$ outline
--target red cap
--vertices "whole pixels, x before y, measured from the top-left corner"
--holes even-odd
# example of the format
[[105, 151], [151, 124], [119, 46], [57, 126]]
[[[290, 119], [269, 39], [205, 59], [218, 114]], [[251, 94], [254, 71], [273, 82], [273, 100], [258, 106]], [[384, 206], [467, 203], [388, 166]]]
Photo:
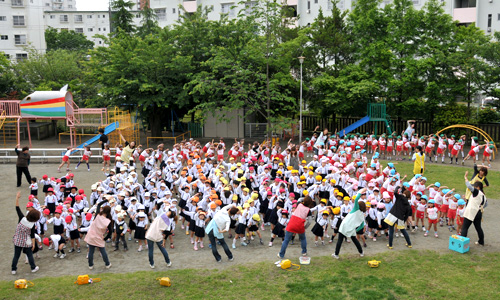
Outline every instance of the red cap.
[[28, 202], [26, 206], [26, 208], [29, 208], [34, 206], [35, 205], [31, 202]]
[[82, 196], [81, 195], [77, 195], [76, 197], [75, 195], [75, 200], [78, 201], [78, 200], [82, 200]]
[[49, 246], [50, 244], [49, 238], [47, 237], [43, 239], [43, 243], [45, 246]]
[[74, 174], [72, 173], [69, 174], [70, 177], [74, 177]]
[[86, 220], [89, 221], [92, 219], [92, 214], [91, 213], [87, 213], [86, 216]]
[[63, 207], [62, 205], [59, 205], [55, 208], [62, 211]]
[[54, 191], [53, 188], [48, 188], [47, 192], [48, 191], [49, 192], [53, 192]]
[[66, 216], [65, 221], [67, 223], [71, 223], [72, 221], [72, 216]]
[[28, 198], [30, 200], [34, 199], [36, 197], [34, 195], [30, 194]]
[[81, 194], [85, 193], [84, 192], [84, 190], [83, 189], [79, 189], [78, 193]]
[[55, 179], [55, 177], [51, 177], [51, 180], [54, 181]]
[[57, 209], [56, 208], [55, 213], [57, 213], [61, 214], [62, 213], [62, 209]]
[[72, 198], [68, 196], [66, 199], [66, 201], [70, 201], [70, 203], [73, 199]]
[[47, 178], [48, 180], [48, 174], [47, 176], [46, 174], [41, 177], [46, 180]]
[[71, 208], [69, 208], [68, 211], [70, 213], [74, 213], [74, 210]]
[[45, 215], [50, 215], [50, 210], [48, 209], [44, 209], [43, 212]]
[[64, 185], [60, 185], [59, 188], [66, 188], [66, 186]]
[[61, 179], [57, 179], [56, 182], [56, 183], [60, 183], [61, 181]]

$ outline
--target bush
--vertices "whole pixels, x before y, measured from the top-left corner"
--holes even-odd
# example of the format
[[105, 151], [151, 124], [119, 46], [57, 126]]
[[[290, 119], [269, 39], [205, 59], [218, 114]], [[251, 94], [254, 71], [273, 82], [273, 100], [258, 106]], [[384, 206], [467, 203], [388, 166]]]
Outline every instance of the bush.
[[494, 110], [490, 108], [484, 108], [479, 111], [478, 117], [478, 121], [480, 124], [491, 123], [495, 123], [499, 121], [500, 117], [498, 113]]
[[467, 107], [462, 105], [454, 104], [450, 104], [440, 108], [438, 112], [434, 118], [434, 123], [433, 127], [438, 129], [446, 127], [451, 125], [458, 124], [474, 124], [468, 120], [467, 113]]

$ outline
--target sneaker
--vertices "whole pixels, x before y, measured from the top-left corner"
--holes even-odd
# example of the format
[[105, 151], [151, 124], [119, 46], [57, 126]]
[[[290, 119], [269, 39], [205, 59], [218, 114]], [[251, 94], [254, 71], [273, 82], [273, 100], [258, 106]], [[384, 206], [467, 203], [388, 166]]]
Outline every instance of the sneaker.
[[139, 247], [137, 251], [140, 252], [142, 251], [142, 245], [140, 246]]
[[324, 247], [325, 244], [323, 240], [321, 243]]
[[364, 252], [362, 252], [361, 254], [360, 252], [360, 257], [364, 257]]
[[424, 237], [427, 237], [428, 236], [428, 232], [427, 230], [424, 234]]
[[89, 269], [92, 270], [95, 268], [93, 266], [89, 266]]
[[425, 227], [422, 227], [422, 231], [425, 232], [426, 231]]
[[60, 257], [60, 259], [64, 259], [66, 256], [66, 254], [62, 254]]
[[37, 265], [35, 268], [31, 270], [32, 273], [36, 273], [39, 269], [39, 268]]
[[77, 253], [81, 253], [81, 249], [79, 248], [77, 248]]
[[171, 261], [167, 263], [167, 267], [171, 267], [172, 263]]
[[399, 237], [399, 233], [395, 233], [395, 237], [398, 238]]
[[203, 242], [200, 243], [200, 248], [204, 248]]
[[234, 257], [230, 258], [228, 258], [228, 261], [234, 261]]
[[244, 242], [241, 242], [241, 245], [244, 246], [248, 246], [248, 243]]
[[232, 244], [232, 249], [236, 249], [236, 248], [235, 244]]
[[16, 275], [17, 273], [17, 271], [16, 270], [12, 270], [11, 273], [12, 275]]
[[88, 172], [90, 172], [90, 169], [88, 169]]
[[170, 248], [173, 249], [174, 249], [174, 245], [172, 244], [170, 244]]
[[156, 267], [154, 265], [150, 265], [150, 268], [153, 269]]
[[335, 254], [330, 255], [334, 258], [337, 259], [339, 259], [339, 256], [334, 253]]
[[72, 248], [67, 252], [71, 253], [76, 251], [74, 250], [76, 249]]
[[28, 264], [29, 262], [27, 257], [25, 260], [25, 264]]
[[88, 259], [88, 254], [87, 252], [86, 259]]
[[412, 245], [410, 245], [406, 244], [406, 245], [408, 248], [412, 248]]
[[55, 258], [59, 257], [59, 254], [58, 253], [54, 254], [53, 258], [54, 257]]
[[373, 242], [376, 242], [376, 237], [373, 237]]
[[435, 237], [438, 238], [438, 234], [436, 233], [435, 232]]
[[318, 244], [318, 241], [315, 241], [315, 245], [317, 248]]
[[365, 242], [363, 245], [366, 249], [367, 245]]
[[194, 249], [196, 251], [198, 251], [198, 248], [195, 244]]
[[112, 264], [111, 266], [111, 262], [109, 265], [105, 266], [106, 268], [107, 269], [111, 268]]
[[113, 251], [119, 251], [119, 248], [114, 248]]
[[75, 170], [79, 169], [77, 168], [79, 167], [75, 167]]
[[392, 250], [394, 248], [390, 246], [389, 245], [389, 244], [387, 244], [387, 247]]
[[128, 241], [131, 241], [131, 236], [129, 236]]
[[189, 230], [186, 230], [185, 234], [188, 235], [189, 235]]
[[273, 246], [273, 242], [269, 242], [268, 246], [271, 247]]
[[215, 262], [219, 263], [222, 263], [222, 260], [218, 260]]
[[185, 226], [183, 225], [181, 225], [181, 229], [184, 230], [185, 228]]
[[49, 246], [48, 250], [52, 250], [53, 249], [52, 245], [50, 246]]
[[260, 239], [260, 244], [263, 245], [264, 245], [263, 241], [264, 240]]

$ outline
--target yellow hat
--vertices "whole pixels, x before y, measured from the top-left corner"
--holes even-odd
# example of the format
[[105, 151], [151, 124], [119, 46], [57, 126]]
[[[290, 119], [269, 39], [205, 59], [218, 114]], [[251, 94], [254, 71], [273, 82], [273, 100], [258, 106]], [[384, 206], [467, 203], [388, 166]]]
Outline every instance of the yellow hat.
[[321, 199], [320, 203], [321, 202], [327, 204], [328, 201], [325, 199]]
[[244, 176], [240, 178], [241, 181], [245, 181], [248, 179]]
[[333, 208], [333, 214], [337, 215], [340, 214], [340, 207], [337, 207]]
[[329, 215], [329, 211], [328, 210], [324, 210], [322, 214], [325, 215]]
[[230, 188], [228, 187], [226, 187], [225, 186], [224, 191], [230, 191]]
[[367, 201], [366, 203], [365, 203], [367, 208], [371, 207], [371, 203]]
[[233, 166], [229, 169], [232, 171], [234, 171], [236, 168], [237, 167]]
[[260, 222], [261, 219], [259, 215], [257, 214], [253, 214], [252, 219], [255, 221]]
[[350, 201], [350, 197], [348, 196], [346, 196], [342, 198], [344, 199], [342, 200], [346, 201]]
[[313, 171], [309, 171], [308, 174], [309, 175], [311, 176], [315, 174], [314, 173]]
[[238, 174], [242, 174], [245, 172], [241, 169], [239, 169], [238, 172]]
[[307, 162], [304, 160], [301, 161], [302, 164], [306, 164]]
[[288, 171], [289, 170], [293, 170], [293, 166], [287, 166]]
[[244, 188], [243, 191], [248, 193], [249, 191], [249, 189], [248, 188]]
[[331, 179], [330, 182], [334, 184], [336, 183], [336, 180], [335, 179]]
[[309, 194], [310, 193], [306, 190], [304, 190], [303, 193], [304, 196], [308, 196]]
[[233, 195], [232, 200], [238, 200], [238, 196], [237, 195]]
[[284, 166], [284, 164], [282, 163], [277, 164], [280, 166]]
[[314, 178], [318, 181], [321, 181], [322, 180], [322, 176], [320, 175], [318, 175]]
[[338, 192], [336, 196], [337, 197], [343, 197], [344, 196], [342, 192]]
[[241, 163], [237, 163], [236, 165], [237, 167], [241, 167], [243, 165]]
[[326, 182], [327, 181], [326, 178], [322, 180], [322, 182]]
[[251, 198], [255, 200], [256, 198], [257, 200], [259, 195], [258, 194], [254, 192], [253, 194], [252, 192]]
[[310, 165], [309, 169], [312, 170], [315, 168], [311, 166]]
[[244, 203], [243, 208], [245, 209], [250, 207], [250, 204], [248, 203]]
[[254, 200], [250, 198], [250, 199], [247, 200], [247, 203], [250, 204], [254, 202]]
[[283, 173], [280, 169], [279, 171], [278, 169], [277, 174], [282, 174]]
[[304, 181], [305, 179], [306, 181], [306, 178], [303, 174], [301, 177], [300, 175], [300, 180]]

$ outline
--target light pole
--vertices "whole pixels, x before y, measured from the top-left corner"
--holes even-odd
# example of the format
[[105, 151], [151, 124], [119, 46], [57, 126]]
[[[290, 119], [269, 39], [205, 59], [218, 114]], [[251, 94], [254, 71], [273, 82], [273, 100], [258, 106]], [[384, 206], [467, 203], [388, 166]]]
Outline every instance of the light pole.
[[302, 81], [303, 83], [302, 76], [302, 68], [305, 57], [301, 56], [299, 57], [298, 57], [300, 64], [300, 98], [299, 109], [300, 113], [299, 128], [299, 144], [303, 143], [302, 142], [302, 131], [303, 127], [302, 120], [303, 100], [302, 95]]

